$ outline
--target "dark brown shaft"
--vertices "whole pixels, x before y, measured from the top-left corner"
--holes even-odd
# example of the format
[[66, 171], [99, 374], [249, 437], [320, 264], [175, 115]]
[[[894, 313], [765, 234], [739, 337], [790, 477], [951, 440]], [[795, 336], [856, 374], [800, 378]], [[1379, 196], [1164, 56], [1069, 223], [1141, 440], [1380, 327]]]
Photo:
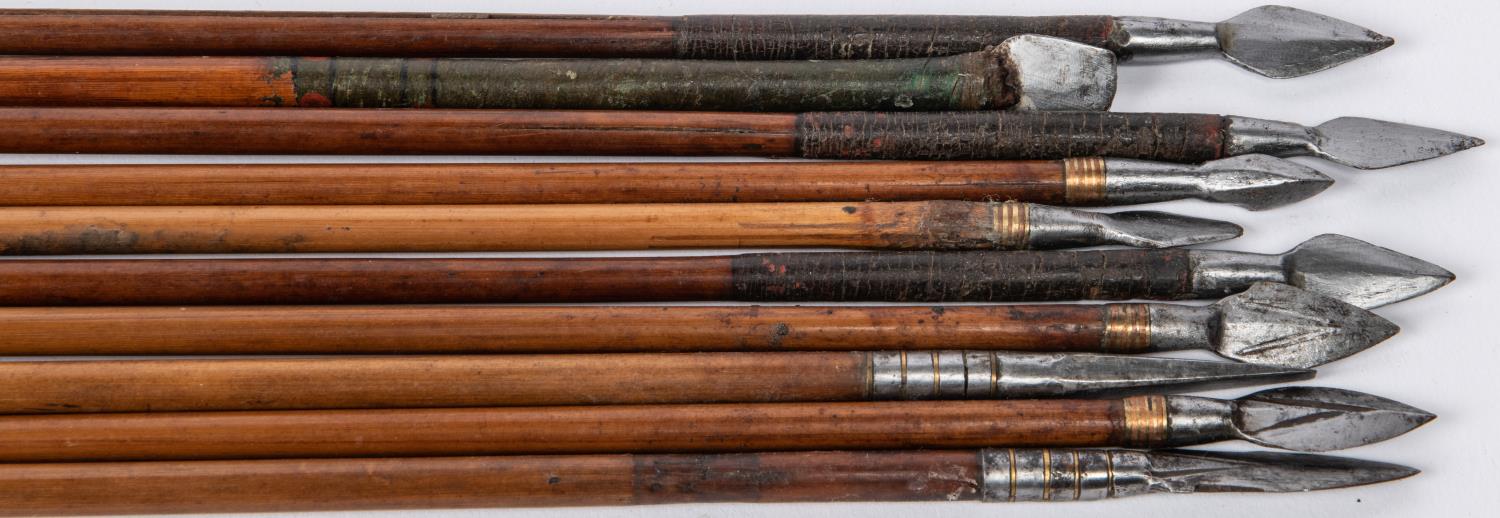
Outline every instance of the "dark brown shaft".
[[339, 56], [646, 57], [754, 60], [916, 58], [975, 51], [1021, 34], [1039, 34], [1065, 38], [1119, 51], [1112, 16], [1027, 17], [981, 16], [688, 16], [684, 17], [556, 16], [477, 14], [34, 10], [0, 10], [1, 53], [43, 55], [335, 55]]
[[45, 462], [333, 457], [385, 457], [525, 454], [711, 452], [842, 449], [969, 448], [995, 446], [1112, 446], [1134, 441], [1139, 433], [1126, 433], [1125, 400], [1050, 400], [682, 405], [644, 405], [435, 409], [33, 415], [0, 416], [0, 462]]
[[257, 512], [660, 504], [696, 502], [954, 501], [979, 499], [982, 476], [980, 452], [972, 450], [944, 451], [788, 452], [705, 455], [608, 455], [356, 459], [324, 459], [0, 465], [0, 515], [74, 515]]
[[171, 253], [444, 252], [610, 250], [709, 248], [823, 248], [973, 250], [1029, 248], [1025, 230], [1030, 221], [1022, 205], [955, 201], [900, 202], [559, 205], [263, 206], [79, 207], [0, 208], [0, 255], [55, 255]]
[[413, 356], [368, 358], [164, 360], [0, 362], [0, 414], [320, 409], [494, 407], [516, 406], [751, 402], [856, 401], [878, 399], [871, 392], [872, 353], [863, 352], [744, 353], [465, 356]]
[[992, 302], [1042, 300], [1176, 299], [1218, 297], [1245, 287], [1227, 286], [1199, 292], [1192, 285], [1190, 252], [1182, 250], [1099, 250], [1067, 252], [912, 252], [744, 254], [734, 256], [621, 258], [305, 259], [93, 259], [0, 261], [0, 306], [454, 303], [717, 301], [781, 301]]
[[220, 57], [0, 57], [0, 106], [128, 106], [572, 109], [606, 109], [777, 112], [851, 110], [924, 111], [1005, 109], [1019, 100], [1007, 82], [1006, 51], [996, 48], [953, 56], [896, 60], [748, 62], [662, 59], [547, 59]]
[[1102, 166], [1096, 158], [1064, 161], [886, 162], [807, 162], [495, 164], [299, 164], [55, 165], [0, 165], [0, 206], [254, 205], [373, 205], [801, 202], [839, 201], [1016, 200], [1048, 204], [1099, 203], [1082, 192], [1070, 196], [1069, 190], [1086, 191], [1102, 179]]
[[570, 306], [564, 307], [478, 306], [83, 307], [0, 307], [0, 325], [5, 331], [0, 356], [105, 355], [488, 353], [604, 353], [716, 351], [731, 352], [817, 350], [950, 349], [1106, 352], [1129, 352], [1133, 349], [1106, 339], [1107, 322], [1116, 321], [1113, 305], [1013, 305], [1009, 306], [850, 306], [846, 307], [786, 306]]
[[422, 154], [635, 155], [799, 157], [829, 159], [928, 160], [1013, 160], [1100, 156], [1197, 163], [1222, 157], [1224, 119], [1218, 115], [1076, 112], [810, 112], [799, 114], [559, 110], [274, 110], [247, 108], [0, 108], [0, 153], [355, 154], [415, 155]]

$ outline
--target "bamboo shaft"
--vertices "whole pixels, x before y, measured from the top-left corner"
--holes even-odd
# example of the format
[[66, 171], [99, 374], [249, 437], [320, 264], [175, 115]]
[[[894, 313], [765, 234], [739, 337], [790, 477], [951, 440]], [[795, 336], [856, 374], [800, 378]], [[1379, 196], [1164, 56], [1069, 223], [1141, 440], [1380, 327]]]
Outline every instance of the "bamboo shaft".
[[795, 452], [712, 455], [628, 455], [272, 460], [0, 465], [0, 515], [72, 515], [194, 513], [655, 504], [686, 502], [781, 502], [978, 500], [983, 473], [978, 451]]
[[618, 354], [596, 355], [434, 356], [371, 358], [168, 360], [23, 362], [0, 363], [0, 414], [246, 410], [396, 408], [809, 401], [854, 401], [870, 399], [871, 356], [864, 352], [794, 353]]
[[378, 457], [566, 453], [712, 452], [841, 449], [951, 448], [998, 446], [1117, 446], [1127, 439], [1123, 400], [1014, 400], [992, 401], [749, 404], [369, 410], [34, 415], [0, 417], [0, 462], [23, 462], [330, 457]]
[[324, 164], [0, 166], [0, 206], [241, 205], [430, 205], [463, 204], [817, 202], [830, 201], [1018, 200], [1049, 204], [1067, 203], [1064, 165], [1058, 161], [891, 162], [613, 163], [535, 164]]
[[570, 306], [558, 307], [484, 306], [107, 307], [0, 307], [0, 325], [5, 331], [0, 350], [2, 356], [67, 355], [327, 354], [378, 353], [617, 353], [640, 352], [848, 350], [895, 349], [920, 350], [950, 349], [1107, 352], [1105, 305], [1010, 305], [1006, 306], [846, 306], [842, 307], [732, 306]]
[[0, 255], [48, 255], [133, 253], [416, 252], [529, 251], [765, 247], [835, 247], [885, 249], [982, 249], [1023, 246], [1024, 241], [1006, 239], [1005, 228], [1026, 225], [1025, 214], [1002, 210], [998, 204], [944, 201], [883, 203], [531, 205], [509, 206], [404, 206], [78, 207], [0, 208]]

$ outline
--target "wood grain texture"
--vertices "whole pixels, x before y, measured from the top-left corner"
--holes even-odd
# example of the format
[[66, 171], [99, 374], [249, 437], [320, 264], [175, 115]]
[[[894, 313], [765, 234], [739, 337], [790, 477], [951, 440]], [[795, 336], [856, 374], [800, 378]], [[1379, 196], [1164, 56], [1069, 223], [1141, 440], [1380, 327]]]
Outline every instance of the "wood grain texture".
[[604, 353], [716, 351], [731, 352], [815, 350], [950, 349], [1104, 352], [1105, 305], [905, 306], [797, 307], [779, 306], [585, 306], [538, 307], [506, 306], [48, 307], [0, 307], [0, 327], [5, 328], [5, 339], [0, 341], [0, 356], [64, 355], [332, 354], [449, 353]]
[[265, 164], [79, 165], [0, 165], [0, 206], [255, 205], [399, 205], [601, 203], [689, 203], [961, 200], [972, 201], [1014, 200], [1048, 204], [1067, 203], [1064, 170], [1060, 161], [888, 162], [780, 162], [504, 164]]
[[1124, 430], [1122, 400], [1018, 400], [1000, 401], [730, 404], [710, 405], [640, 405], [571, 407], [101, 414], [0, 416], [0, 462], [44, 462], [338, 457], [376, 457], [591, 453], [671, 453], [846, 449], [963, 448], [998, 446], [1105, 446], [1121, 444]]
[[0, 153], [353, 154], [397, 155], [460, 154], [802, 157], [828, 159], [910, 160], [982, 160], [1053, 159], [1100, 156], [1197, 163], [1224, 157], [1223, 116], [1186, 114], [1064, 112], [808, 112], [797, 114], [698, 112], [558, 110], [275, 110], [248, 108], [28, 108], [0, 108]]
[[209, 260], [0, 260], [0, 306], [123, 305], [445, 303], [592, 301], [671, 301], [722, 300], [730, 288], [729, 257], [652, 258], [528, 259], [240, 259]]
[[26, 108], [0, 108], [0, 152], [31, 153], [300, 154], [361, 154], [384, 155], [442, 154], [490, 155], [505, 154], [747, 156], [792, 156], [796, 153], [795, 114], [560, 110], [365, 110], [361, 109], [277, 110], [246, 108]]
[[837, 110], [924, 111], [1002, 109], [1015, 105], [1019, 97], [1007, 84], [1006, 52], [996, 48], [952, 56], [897, 60], [751, 62], [667, 59], [537, 59], [302, 57], [67, 57], [0, 56], [0, 106], [134, 106], [551, 109], [605, 109], [782, 112]]
[[282, 206], [68, 207], [0, 208], [0, 255], [50, 255], [210, 253], [559, 251], [706, 248], [833, 248], [973, 250], [1022, 247], [1002, 233], [1007, 226], [1026, 225], [1025, 216], [1002, 210], [1000, 204], [956, 201], [917, 202], [557, 205], [364, 206]]
[[482, 407], [568, 405], [823, 401], [859, 401], [873, 398], [869, 391], [870, 352], [798, 352], [786, 353], [619, 354], [589, 355], [431, 356], [352, 358], [0, 362], [0, 414], [319, 409]]
[[0, 465], [0, 515], [76, 515], [307, 511], [655, 504], [690, 502], [784, 502], [977, 500], [982, 480], [979, 452], [971, 450], [949, 451], [785, 452], [707, 455], [609, 455], [218, 461]]
[[694, 257], [372, 259], [93, 259], [0, 261], [0, 306], [150, 305], [534, 303], [693, 301], [782, 301], [987, 302], [1150, 299], [1163, 300], [1220, 297], [1236, 290], [1224, 286], [1200, 293], [1193, 288], [1191, 252], [1180, 250], [1092, 250], [1025, 252], [823, 252]]
[[860, 15], [812, 16], [719, 15], [675, 17], [516, 15], [455, 13], [361, 13], [185, 11], [0, 10], [0, 32], [12, 36], [0, 44], [4, 54], [206, 55], [254, 55], [429, 56], [673, 57], [694, 59], [771, 60], [800, 59], [883, 59], [928, 57], [976, 51], [1018, 35], [1041, 34], [1122, 51], [1113, 16], [1011, 17], [1007, 16]]

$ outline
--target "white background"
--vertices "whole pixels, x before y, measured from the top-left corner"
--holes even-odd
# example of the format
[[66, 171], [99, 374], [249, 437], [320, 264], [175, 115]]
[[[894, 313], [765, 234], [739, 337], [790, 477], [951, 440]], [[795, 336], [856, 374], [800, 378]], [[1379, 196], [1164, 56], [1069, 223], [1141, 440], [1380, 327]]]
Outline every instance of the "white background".
[[[1440, 419], [1410, 434], [1388, 442], [1347, 451], [1347, 455], [1414, 466], [1426, 471], [1413, 479], [1365, 488], [1292, 495], [1162, 495], [1083, 504], [980, 504], [976, 503], [768, 505], [737, 504], [559, 510], [435, 511], [420, 513], [348, 513], [363, 516], [509, 516], [776, 517], [794, 515], [885, 517], [1073, 516], [1108, 513], [1110, 517], [1369, 516], [1494, 516], [1500, 502], [1496, 455], [1498, 359], [1494, 293], [1499, 290], [1495, 225], [1500, 201], [1500, 171], [1495, 171], [1497, 144], [1437, 160], [1383, 171], [1362, 172], [1314, 160], [1307, 161], [1339, 181], [1324, 194], [1296, 205], [1259, 214], [1196, 202], [1161, 203], [1160, 208], [1200, 216], [1234, 220], [1246, 227], [1246, 236], [1216, 248], [1279, 253], [1318, 233], [1343, 233], [1435, 262], [1455, 272], [1459, 281], [1437, 293], [1379, 310], [1404, 328], [1398, 337], [1359, 355], [1325, 367], [1314, 383], [1372, 392], [1436, 412]], [[1326, 72], [1291, 80], [1268, 80], [1220, 61], [1122, 68], [1116, 110], [1225, 113], [1314, 124], [1343, 115], [1357, 115], [1441, 128], [1495, 140], [1500, 69], [1495, 62], [1494, 22], [1500, 18], [1500, 2], [1478, 0], [1445, 2], [1300, 0], [1294, 6], [1338, 17], [1396, 38], [1396, 47]], [[1255, 6], [1256, 2], [1155, 1], [849, 0], [759, 0], [752, 2], [631, 1], [597, 2], [558, 0], [536, 1], [353, 0], [339, 1], [132, 0], [124, 2], [58, 1], [0, 1], [0, 7], [22, 7], [509, 12], [661, 15], [723, 13], [991, 14], [995, 15], [1100, 14], [1157, 16], [1216, 22]], [[0, 156], [3, 163], [227, 161], [220, 157]], [[258, 157], [256, 161], [312, 160], [292, 157]], [[512, 156], [457, 160], [517, 160]], [[1216, 393], [1229, 398], [1246, 392], [1238, 390]]]

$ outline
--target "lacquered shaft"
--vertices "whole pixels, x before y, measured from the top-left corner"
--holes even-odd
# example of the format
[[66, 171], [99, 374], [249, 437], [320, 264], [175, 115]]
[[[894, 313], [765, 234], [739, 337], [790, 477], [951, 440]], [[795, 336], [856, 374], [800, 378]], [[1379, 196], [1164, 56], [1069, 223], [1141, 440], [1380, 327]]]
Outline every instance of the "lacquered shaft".
[[620, 163], [534, 164], [256, 164], [0, 166], [0, 206], [231, 205], [361, 205], [609, 203], [786, 202], [850, 201], [1015, 200], [1058, 205], [1068, 202], [1063, 163], [1056, 161], [891, 162]]
[[802, 157], [828, 159], [927, 160], [989, 160], [1052, 159], [1093, 156], [1196, 163], [1223, 157], [1225, 118], [1216, 115], [1137, 113], [992, 111], [924, 112], [806, 112], [798, 114], [560, 110], [367, 110], [361, 109], [277, 110], [241, 108], [0, 108], [0, 153], [321, 154], [369, 154], [392, 155], [459, 154]]
[[0, 465], [0, 515], [73, 515], [256, 512], [659, 504], [694, 502], [942, 501], [979, 499], [983, 480], [979, 451], [800, 452], [699, 455], [627, 455], [273, 460]]
[[64, 307], [0, 308], [0, 327], [6, 329], [0, 356], [60, 355], [328, 354], [373, 353], [612, 353], [639, 352], [848, 350], [892, 349], [923, 350], [949, 349], [1114, 352], [1105, 345], [1105, 307], [1098, 305], [1004, 306], [855, 306], [851, 307], [729, 306], [690, 307], [606, 306], [535, 307], [512, 306], [107, 307], [71, 308]]
[[0, 10], [0, 32], [9, 36], [0, 45], [0, 54], [229, 55], [443, 56], [674, 57], [697, 59], [881, 59], [923, 57], [975, 51], [1017, 35], [1040, 34], [1066, 38], [1119, 51], [1114, 18], [1106, 16], [1063, 16], [1045, 17], [890, 15], [862, 16], [690, 16], [677, 18], [614, 16], [555, 16], [476, 14], [164, 11]]
[[1015, 400], [987, 401], [844, 403], [805, 403], [441, 409], [36, 415], [0, 417], [0, 462], [18, 462], [329, 457], [384, 457], [556, 453], [711, 452], [838, 449], [958, 448], [993, 446], [1109, 446], [1127, 441], [1122, 400]]
[[503, 406], [810, 401], [857, 401], [871, 399], [870, 352], [800, 352], [788, 353], [621, 354], [589, 355], [437, 356], [365, 358], [0, 362], [0, 414], [369, 408], [429, 408]]
[[0, 106], [122, 106], [613, 109], [781, 112], [832, 110], [969, 110], [1006, 108], [1018, 98], [1005, 84], [1004, 51], [993, 50], [946, 57], [898, 60], [747, 62], [661, 59], [549, 59], [214, 57], [0, 57]]
[[1025, 248], [1024, 238], [1010, 239], [1006, 229], [1027, 224], [1026, 216], [992, 203], [937, 201], [886, 203], [820, 203], [417, 206], [73, 207], [0, 208], [0, 255], [63, 255], [172, 253], [398, 252], [543, 251], [639, 249], [823, 247], [885, 249], [966, 249]]
[[1222, 296], [1249, 286], [1217, 286], [1201, 291], [1192, 284], [1192, 252], [1177, 250], [1097, 250], [1036, 252], [877, 252], [754, 254], [699, 257], [388, 259], [130, 259], [0, 260], [0, 306], [32, 306], [443, 303], [722, 301], [763, 301], [1008, 302], [1042, 300], [1184, 299]]

